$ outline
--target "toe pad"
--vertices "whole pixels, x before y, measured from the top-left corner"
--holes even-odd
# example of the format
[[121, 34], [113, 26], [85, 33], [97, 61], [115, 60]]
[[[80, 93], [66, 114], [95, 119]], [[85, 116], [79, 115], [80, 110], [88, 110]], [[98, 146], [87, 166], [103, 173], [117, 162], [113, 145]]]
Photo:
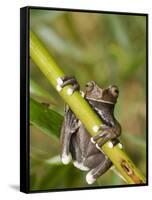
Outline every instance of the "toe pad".
[[86, 176], [86, 180], [88, 184], [93, 184], [96, 180], [93, 176], [91, 172], [91, 170]]

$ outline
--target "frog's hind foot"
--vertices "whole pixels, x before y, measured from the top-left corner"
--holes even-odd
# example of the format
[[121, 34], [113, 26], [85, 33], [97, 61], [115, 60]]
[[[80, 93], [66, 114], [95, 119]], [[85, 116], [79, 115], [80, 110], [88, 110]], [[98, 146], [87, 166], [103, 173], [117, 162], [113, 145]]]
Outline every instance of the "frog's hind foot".
[[93, 184], [97, 179], [98, 178], [102, 175], [112, 166], [112, 162], [106, 157], [104, 158], [106, 159], [102, 162], [95, 168], [89, 171], [86, 176], [86, 182], [89, 184]]

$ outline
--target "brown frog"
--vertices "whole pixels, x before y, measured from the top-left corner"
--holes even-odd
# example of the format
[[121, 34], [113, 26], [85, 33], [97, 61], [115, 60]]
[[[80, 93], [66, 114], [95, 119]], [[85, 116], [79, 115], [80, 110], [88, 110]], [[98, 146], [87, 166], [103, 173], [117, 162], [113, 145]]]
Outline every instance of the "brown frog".
[[[114, 146], [119, 143], [118, 137], [120, 136], [121, 132], [121, 128], [119, 122], [115, 119], [114, 114], [114, 109], [119, 93], [118, 87], [113, 85], [106, 88], [102, 88], [97, 85], [94, 81], [91, 81], [86, 84], [85, 94], [84, 92], [84, 97], [97, 114], [101, 119], [104, 125], [101, 125], [99, 132], [96, 136], [92, 137], [81, 122], [75, 115], [70, 108], [66, 104], [65, 110], [65, 114], [64, 119], [61, 130], [61, 135], [60, 139], [61, 143], [61, 159], [64, 164], [68, 164], [72, 158], [74, 166], [80, 169], [85, 171], [89, 171], [86, 176], [86, 180], [88, 184], [95, 183], [96, 179], [106, 172], [112, 165], [111, 161], [104, 153], [100, 148], [108, 141], [111, 141], [112, 145]], [[62, 88], [67, 85], [72, 85], [72, 92], [81, 88], [78, 83], [74, 77], [63, 77], [62, 80], [63, 82], [61, 86]]]

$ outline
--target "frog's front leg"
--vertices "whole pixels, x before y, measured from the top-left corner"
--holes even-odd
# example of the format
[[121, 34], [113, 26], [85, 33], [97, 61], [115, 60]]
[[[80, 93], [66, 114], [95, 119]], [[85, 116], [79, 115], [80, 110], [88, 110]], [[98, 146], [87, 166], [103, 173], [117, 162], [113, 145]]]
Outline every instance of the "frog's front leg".
[[101, 125], [100, 129], [101, 129], [103, 130], [98, 133], [100, 134], [95, 135], [97, 136], [91, 137], [91, 142], [96, 144], [96, 147], [99, 149], [107, 142], [111, 140], [113, 142], [109, 144], [112, 145], [109, 147], [112, 147], [119, 143], [119, 140], [117, 138], [120, 136], [121, 132], [121, 128], [118, 122], [114, 125], [116, 126], [110, 127], [106, 125]]
[[76, 117], [75, 115], [69, 107], [70, 106], [66, 105], [65, 108], [64, 120], [61, 128], [60, 140], [61, 146], [61, 159], [63, 163], [63, 164], [67, 164], [71, 161], [70, 146], [71, 138], [72, 134], [76, 133], [79, 127], [79, 125], [78, 121], [79, 121]]
[[[60, 140], [61, 146], [61, 159], [63, 163], [64, 164], [68, 164], [71, 160], [70, 150], [70, 146], [71, 138], [72, 134], [76, 133], [79, 127], [79, 121], [76, 117], [75, 115], [69, 107], [67, 104], [65, 108], [64, 120], [63, 124], [62, 124]], [[62, 80], [62, 84], [60, 85], [62, 88], [69, 84], [72, 85], [72, 94], [75, 90], [79, 90], [79, 85], [74, 77], [68, 77], [66, 76], [61, 78]]]
[[62, 83], [60, 83], [60, 87], [62, 88], [68, 85], [72, 85], [72, 88], [69, 88], [67, 92], [68, 92], [69, 95], [71, 95], [75, 92], [73, 91], [80, 90], [80, 87], [75, 77], [73, 76], [63, 76], [65, 77], [60, 77], [60, 79]]

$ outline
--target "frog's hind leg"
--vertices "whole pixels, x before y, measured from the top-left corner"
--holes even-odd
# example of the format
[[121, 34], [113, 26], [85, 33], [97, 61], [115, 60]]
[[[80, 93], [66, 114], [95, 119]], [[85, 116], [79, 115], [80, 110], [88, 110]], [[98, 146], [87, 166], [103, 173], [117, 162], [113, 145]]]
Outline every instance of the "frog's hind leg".
[[102, 175], [112, 166], [112, 161], [111, 163], [110, 159], [105, 156], [105, 159], [96, 167], [88, 172], [86, 176], [86, 180], [88, 184], [93, 184], [96, 180], [98, 178]]

